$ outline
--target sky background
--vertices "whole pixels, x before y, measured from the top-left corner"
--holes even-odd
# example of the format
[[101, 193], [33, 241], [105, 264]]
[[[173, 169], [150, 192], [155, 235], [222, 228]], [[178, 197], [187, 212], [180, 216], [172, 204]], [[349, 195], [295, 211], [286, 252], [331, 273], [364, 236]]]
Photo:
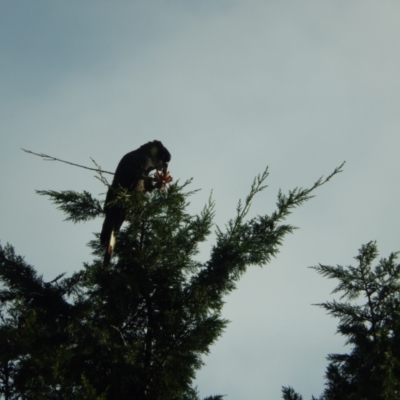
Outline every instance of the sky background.
[[[400, 51], [400, 3], [396, 1], [343, 0], [331, 1], [184, 0], [92, 1], [0, 1], [0, 206], [0, 244], [9, 243], [49, 280], [63, 272], [72, 273], [93, 259], [87, 244], [101, 228], [102, 219], [83, 224], [64, 222], [64, 215], [44, 197], [35, 194], [36, 189], [88, 191], [103, 199], [105, 189], [92, 172], [55, 162], [47, 162], [21, 151], [21, 147], [92, 167], [91, 156], [103, 169], [114, 171], [122, 155], [153, 139], [161, 140], [172, 154], [170, 173], [176, 179], [194, 178], [192, 189], [203, 189], [191, 199], [190, 212], [199, 213], [212, 191], [216, 206], [215, 223], [222, 227], [234, 215], [238, 199], [247, 196], [253, 178], [269, 164], [268, 188], [256, 198], [249, 216], [273, 213], [279, 187], [285, 192], [297, 186], [308, 187], [346, 160], [345, 171], [315, 192], [317, 196], [293, 212], [287, 222], [300, 228], [286, 238], [279, 254], [267, 267], [251, 267], [226, 300], [223, 316], [231, 321], [223, 336], [213, 347], [195, 381], [202, 397], [213, 394], [226, 394], [228, 400], [251, 399], [280, 399], [281, 385], [291, 385], [307, 399], [322, 392], [327, 353], [343, 352], [344, 339], [335, 334], [337, 322], [314, 304], [329, 300], [335, 284], [307, 267], [320, 263], [350, 265], [362, 244], [377, 239], [381, 257], [399, 249]], [[206, 261], [213, 238], [202, 247], [200, 258]]]

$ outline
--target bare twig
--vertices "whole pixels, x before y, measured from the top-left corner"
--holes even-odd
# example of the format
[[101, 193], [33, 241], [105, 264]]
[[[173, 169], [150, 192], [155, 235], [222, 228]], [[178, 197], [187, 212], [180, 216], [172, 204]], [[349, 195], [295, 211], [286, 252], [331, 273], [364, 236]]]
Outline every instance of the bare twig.
[[123, 335], [123, 334], [119, 328], [113, 325], [111, 325], [111, 327], [118, 331], [122, 339], [125, 346], [127, 346], [127, 343]]
[[91, 161], [95, 164], [97, 173], [99, 175], [94, 177], [97, 179], [101, 182], [106, 186], [110, 186], [110, 185], [107, 180], [103, 175], [103, 172], [108, 173], [110, 173], [106, 171], [102, 171], [101, 167], [99, 166], [93, 158], [91, 158]]
[[92, 168], [81, 165], [67, 161], [56, 158], [42, 153], [36, 153], [32, 151], [28, 150], [22, 148], [23, 151], [27, 153], [31, 154], [44, 158], [45, 161], [57, 161], [65, 163], [70, 165], [75, 166], [86, 169], [102, 173], [103, 174], [109, 174], [114, 175], [114, 173], [107, 171], [101, 170], [99, 166], [95, 163], [96, 167], [98, 168]]

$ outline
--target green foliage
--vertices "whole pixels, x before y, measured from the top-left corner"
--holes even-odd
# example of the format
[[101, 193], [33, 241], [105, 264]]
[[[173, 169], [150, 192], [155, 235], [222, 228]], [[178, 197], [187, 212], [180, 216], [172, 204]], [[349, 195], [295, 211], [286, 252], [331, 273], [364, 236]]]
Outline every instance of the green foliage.
[[[310, 193], [340, 171], [340, 166], [326, 180], [319, 180], [309, 189], [295, 189], [286, 196], [279, 192], [276, 212], [246, 220], [252, 199], [266, 187], [262, 185], [268, 175], [267, 170], [256, 178], [244, 203], [239, 202], [235, 218], [229, 221], [225, 230], [217, 228], [217, 238], [207, 262], [196, 261], [200, 243], [205, 241], [213, 228], [214, 204], [211, 199], [197, 216], [187, 213], [188, 198], [196, 192], [185, 192], [189, 182], [170, 184], [168, 192], [155, 191], [140, 198], [122, 190], [115, 201], [127, 209], [127, 223], [119, 233], [115, 253], [110, 265], [104, 267], [102, 261], [104, 250], [97, 237], [91, 243], [95, 260], [68, 278], [60, 276], [48, 283], [8, 245], [0, 248], [0, 279], [3, 285], [0, 291], [1, 311], [0, 342], [0, 394], [7, 399], [81, 399], [198, 400], [199, 396], [192, 386], [196, 371], [203, 365], [202, 358], [222, 333], [228, 322], [221, 317], [224, 296], [235, 288], [235, 283], [250, 265], [264, 265], [277, 253], [285, 235], [293, 231], [293, 227], [282, 223], [292, 210], [310, 198]], [[39, 191], [43, 195], [47, 195], [74, 223], [102, 216], [101, 203], [88, 193]], [[204, 400], [221, 400], [223, 396], [215, 395]]]
[[297, 393], [295, 392], [293, 388], [289, 386], [290, 387], [282, 387], [282, 395], [283, 395], [282, 399], [285, 400], [303, 400], [303, 397]]
[[49, 190], [50, 191], [41, 190], [37, 190], [36, 193], [50, 197], [54, 204], [59, 205], [59, 209], [63, 211], [67, 216], [66, 220], [69, 220], [73, 222], [83, 222], [97, 217], [102, 214], [102, 206], [100, 200], [94, 199], [90, 193], [86, 191], [79, 193], [69, 190], [60, 192]]
[[320, 265], [313, 267], [319, 274], [330, 279], [336, 279], [339, 283], [332, 293], [341, 293], [341, 302], [335, 300], [318, 305], [323, 308], [330, 314], [339, 319], [338, 332], [346, 338], [346, 344], [351, 346], [351, 352], [347, 354], [332, 354], [328, 356], [329, 363], [326, 373], [326, 388], [319, 400], [361, 400], [366, 399], [391, 400], [400, 398], [400, 264], [396, 263], [398, 253], [391, 253], [388, 258], [382, 258], [374, 268], [372, 264], [378, 255], [378, 250], [375, 242], [370, 242], [362, 246], [356, 259], [359, 264], [355, 267], [332, 266]]

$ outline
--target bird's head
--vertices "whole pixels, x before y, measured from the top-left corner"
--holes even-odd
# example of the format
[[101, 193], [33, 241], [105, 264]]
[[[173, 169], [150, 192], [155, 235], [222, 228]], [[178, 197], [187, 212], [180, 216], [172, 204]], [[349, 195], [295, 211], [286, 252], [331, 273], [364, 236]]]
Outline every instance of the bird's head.
[[151, 169], [162, 170], [166, 170], [171, 159], [171, 155], [167, 149], [163, 145], [160, 141], [155, 140], [144, 145], [148, 148], [148, 156], [151, 160]]

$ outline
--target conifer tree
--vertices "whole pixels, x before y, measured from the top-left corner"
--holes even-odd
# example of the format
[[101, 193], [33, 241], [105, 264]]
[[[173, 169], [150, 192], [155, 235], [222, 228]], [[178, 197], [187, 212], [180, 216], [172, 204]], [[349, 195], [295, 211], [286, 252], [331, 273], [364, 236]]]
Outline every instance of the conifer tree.
[[[90, 244], [95, 259], [70, 277], [60, 276], [46, 283], [35, 269], [16, 253], [11, 245], [0, 247], [1, 313], [0, 340], [0, 392], [4, 399], [79, 399], [198, 400], [199, 396], [192, 384], [196, 372], [202, 365], [202, 356], [208, 353], [211, 345], [220, 337], [227, 323], [221, 316], [224, 297], [235, 288], [235, 284], [249, 265], [265, 265], [277, 253], [285, 236], [295, 228], [283, 223], [292, 210], [312, 197], [312, 192], [340, 171], [340, 167], [324, 180], [320, 179], [309, 189], [296, 188], [286, 195], [278, 192], [277, 209], [269, 215], [246, 218], [254, 196], [263, 190], [268, 171], [256, 177], [244, 202], [238, 203], [235, 217], [229, 221], [224, 229], [216, 227], [216, 241], [206, 262], [195, 261], [200, 243], [206, 240], [213, 228], [214, 204], [211, 199], [197, 216], [187, 213], [188, 199], [197, 191], [188, 191], [189, 182], [171, 184], [167, 193], [162, 191], [134, 194], [121, 190], [115, 201], [127, 210], [127, 222], [120, 231], [114, 256], [108, 266], [103, 266], [103, 250], [97, 236]], [[101, 202], [87, 192], [61, 191], [38, 191], [42, 195], [46, 195], [74, 222], [83, 222], [103, 215]], [[213, 395], [204, 400], [218, 400], [223, 396]]]
[[[313, 267], [322, 276], [340, 281], [332, 293], [340, 293], [345, 301], [339, 302], [335, 300], [318, 304], [330, 314], [339, 319], [338, 332], [346, 338], [346, 344], [352, 346], [349, 354], [332, 354], [328, 355], [329, 364], [326, 371], [326, 387], [319, 400], [391, 400], [400, 399], [400, 265], [396, 261], [399, 253], [391, 253], [388, 258], [382, 258], [374, 268], [372, 264], [378, 255], [377, 242], [370, 242], [362, 246], [356, 258], [358, 265], [354, 267], [332, 266], [320, 265]], [[302, 399], [292, 388], [283, 388], [283, 399], [288, 400]]]

